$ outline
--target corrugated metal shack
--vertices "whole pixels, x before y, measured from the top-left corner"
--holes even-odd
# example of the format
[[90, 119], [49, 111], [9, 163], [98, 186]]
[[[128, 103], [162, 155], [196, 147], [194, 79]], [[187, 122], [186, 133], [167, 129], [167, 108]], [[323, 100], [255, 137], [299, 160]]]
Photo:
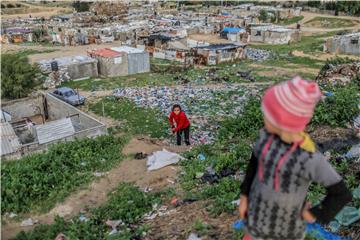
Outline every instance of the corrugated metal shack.
[[331, 38], [327, 39], [324, 45], [324, 51], [339, 54], [347, 54], [360, 55], [360, 32], [356, 32], [358, 33], [353, 33], [349, 34], [336, 36]]
[[139, 73], [151, 72], [150, 71], [150, 60], [149, 55], [148, 53], [144, 51], [139, 49], [126, 46], [122, 46], [120, 47], [116, 47], [110, 48], [113, 50], [124, 54], [124, 52], [127, 58], [128, 66], [128, 75]]
[[286, 28], [282, 26], [270, 25], [265, 25], [261, 26], [254, 26], [250, 28], [250, 42], [258, 42], [272, 44], [287, 44], [291, 42], [295, 42], [300, 41], [300, 34], [299, 30], [292, 29]]
[[92, 57], [98, 60], [99, 71], [100, 75], [109, 77], [120, 76], [125, 76], [133, 74], [149, 72], [150, 70], [150, 62], [149, 53], [139, 49], [126, 46], [120, 46], [107, 49], [101, 49], [93, 51], [89, 53]]
[[212, 44], [214, 45], [197, 47], [193, 48], [194, 54], [194, 60], [195, 64], [215, 65], [224, 62], [228, 62], [233, 61], [237, 59], [241, 59], [245, 57], [245, 50], [246, 44]]
[[38, 62], [39, 66], [43, 73], [48, 74], [48, 76], [44, 83], [44, 87], [51, 88], [56, 86], [65, 81], [95, 77], [98, 77], [97, 60], [86, 56], [72, 56], [70, 57], [65, 57], [50, 59], [42, 60]]

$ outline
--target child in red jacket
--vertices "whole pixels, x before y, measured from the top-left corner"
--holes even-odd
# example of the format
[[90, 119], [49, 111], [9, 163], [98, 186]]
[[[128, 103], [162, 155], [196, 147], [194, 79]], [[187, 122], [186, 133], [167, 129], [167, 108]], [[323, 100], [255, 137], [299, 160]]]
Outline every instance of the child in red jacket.
[[[170, 124], [172, 128], [172, 132], [177, 134], [177, 145], [181, 145], [181, 136], [183, 132], [185, 136], [185, 143], [186, 145], [190, 145], [190, 123], [187, 117], [178, 104], [175, 104], [172, 109], [172, 111], [169, 117]], [[175, 126], [176, 123], [176, 128]]]

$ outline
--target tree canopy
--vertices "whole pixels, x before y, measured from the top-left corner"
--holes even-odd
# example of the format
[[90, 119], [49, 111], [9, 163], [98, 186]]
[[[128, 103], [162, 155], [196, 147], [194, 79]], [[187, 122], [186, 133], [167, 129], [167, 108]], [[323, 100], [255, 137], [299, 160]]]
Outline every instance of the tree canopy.
[[27, 57], [19, 54], [1, 54], [1, 75], [2, 79], [1, 84], [1, 98], [15, 99], [25, 97], [41, 84], [40, 71], [36, 65], [32, 65], [28, 63]]

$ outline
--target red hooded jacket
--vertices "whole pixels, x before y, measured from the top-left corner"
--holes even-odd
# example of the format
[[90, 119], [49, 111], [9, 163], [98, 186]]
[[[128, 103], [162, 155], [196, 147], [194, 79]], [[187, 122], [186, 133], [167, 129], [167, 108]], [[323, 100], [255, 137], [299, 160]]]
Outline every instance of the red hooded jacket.
[[182, 110], [177, 116], [174, 112], [171, 112], [170, 116], [169, 117], [170, 124], [173, 128], [174, 126], [174, 120], [176, 124], [176, 127], [174, 131], [177, 132], [188, 127], [190, 124], [190, 123], [186, 115]]

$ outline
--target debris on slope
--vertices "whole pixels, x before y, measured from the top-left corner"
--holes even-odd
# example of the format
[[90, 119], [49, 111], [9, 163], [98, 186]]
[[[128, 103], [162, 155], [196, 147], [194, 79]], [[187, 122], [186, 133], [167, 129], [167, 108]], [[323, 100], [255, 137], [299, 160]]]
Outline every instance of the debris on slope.
[[246, 51], [246, 58], [249, 59], [257, 61], [263, 61], [269, 59], [271, 56], [271, 52], [266, 50], [250, 48], [247, 48]]
[[340, 65], [329, 64], [325, 65], [328, 66], [320, 72], [316, 79], [319, 83], [335, 85], [338, 84], [342, 84], [344, 85], [350, 83], [353, 78], [355, 78], [356, 75], [360, 73], [360, 62], [353, 62], [355, 63], [339, 64]]

